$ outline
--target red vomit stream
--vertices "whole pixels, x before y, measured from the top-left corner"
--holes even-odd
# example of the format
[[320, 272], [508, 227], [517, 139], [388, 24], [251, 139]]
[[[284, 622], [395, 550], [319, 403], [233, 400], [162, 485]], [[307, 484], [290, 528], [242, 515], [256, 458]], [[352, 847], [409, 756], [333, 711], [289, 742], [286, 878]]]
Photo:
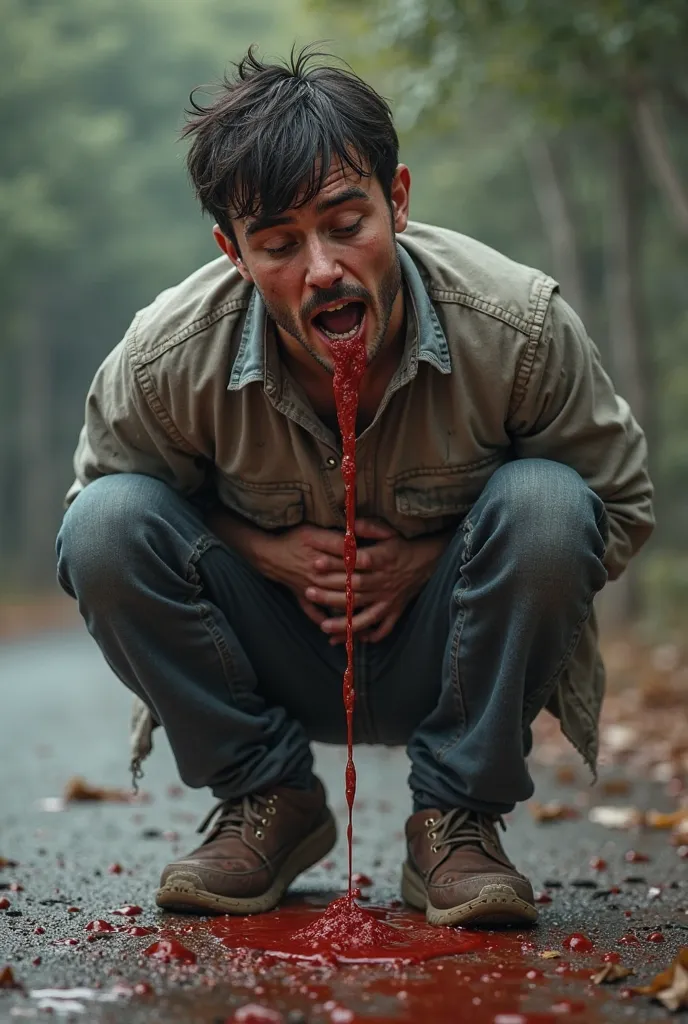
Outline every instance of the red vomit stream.
[[353, 716], [355, 700], [353, 661], [353, 626], [354, 598], [352, 576], [355, 568], [357, 549], [354, 527], [356, 511], [356, 460], [355, 456], [356, 424], [360, 383], [366, 367], [366, 355], [363, 332], [359, 331], [352, 339], [335, 343], [331, 348], [335, 365], [333, 387], [338, 419], [342, 440], [342, 459], [341, 468], [345, 489], [346, 529], [344, 543], [344, 559], [346, 578], [346, 642], [347, 664], [343, 681], [343, 696], [347, 727], [347, 760], [345, 774], [345, 790], [348, 809], [347, 840], [348, 844], [348, 899], [352, 902], [352, 848], [353, 826], [352, 818], [356, 787], [356, 773], [353, 758]]

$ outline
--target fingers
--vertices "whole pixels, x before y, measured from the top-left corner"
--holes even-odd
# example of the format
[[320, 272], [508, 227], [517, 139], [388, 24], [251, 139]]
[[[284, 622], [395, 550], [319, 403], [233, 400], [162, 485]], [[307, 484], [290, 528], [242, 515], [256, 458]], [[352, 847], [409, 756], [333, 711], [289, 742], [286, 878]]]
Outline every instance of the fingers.
[[398, 535], [397, 531], [387, 523], [381, 520], [369, 518], [360, 518], [355, 520], [354, 531], [356, 536], [365, 539], [380, 540], [389, 539]]
[[379, 625], [377, 628], [369, 632], [367, 636], [360, 638], [366, 640], [367, 642], [376, 643], [388, 636], [392, 631], [397, 621], [398, 617], [395, 613], [390, 613]]
[[[354, 633], [358, 633], [362, 630], [367, 629], [378, 624], [388, 610], [389, 601], [379, 601], [368, 606], [353, 616], [352, 625]], [[325, 618], [320, 627], [324, 632], [333, 634], [333, 640], [340, 634], [345, 634], [346, 628], [346, 616], [335, 618]]]
[[[327, 573], [344, 572], [344, 564], [343, 557], [339, 557], [330, 555], [319, 554], [313, 562], [314, 570], [320, 573]], [[370, 557], [366, 549], [357, 549], [356, 569], [362, 570], [370, 568]]]
[[344, 535], [341, 531], [325, 529], [313, 526], [309, 526], [304, 537], [308, 545], [317, 551], [334, 556], [338, 556], [343, 560], [344, 548]]

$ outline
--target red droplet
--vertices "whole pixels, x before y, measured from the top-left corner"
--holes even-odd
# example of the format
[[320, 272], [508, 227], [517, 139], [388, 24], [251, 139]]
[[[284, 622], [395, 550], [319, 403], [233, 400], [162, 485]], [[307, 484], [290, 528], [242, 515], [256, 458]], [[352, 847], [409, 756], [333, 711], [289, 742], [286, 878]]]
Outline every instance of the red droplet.
[[589, 866], [594, 870], [601, 871], [607, 869], [607, 863], [602, 857], [594, 856], [589, 861]]
[[122, 865], [116, 862], [109, 865], [108, 869], [107, 869], [109, 873], [114, 874], [121, 874], [123, 870]]
[[665, 937], [660, 931], [650, 933], [647, 937], [647, 941], [656, 943], [660, 943], [665, 941]]
[[151, 927], [137, 926], [133, 926], [120, 929], [120, 931], [132, 936], [144, 936], [153, 934], [157, 932], [157, 928]]
[[45, 928], [39, 925], [34, 928], [34, 934], [40, 935], [45, 933]]
[[0, 910], [5, 910], [11, 908], [11, 903], [7, 897], [0, 897]]
[[612, 894], [617, 895], [621, 893], [621, 891], [620, 887], [616, 886], [612, 886], [609, 890], [610, 894]]
[[639, 942], [638, 936], [633, 933], [627, 933], [621, 937], [618, 941], [619, 944], [626, 945], [631, 945]]
[[262, 1006], [259, 1004], [248, 1004], [239, 1008], [229, 1020], [226, 1024], [283, 1024], [284, 1018], [280, 1013], [267, 1007]]
[[594, 947], [590, 938], [581, 933], [573, 933], [565, 938], [562, 943], [564, 947], [574, 952], [583, 953], [588, 953], [592, 951]]
[[628, 863], [644, 863], [650, 861], [650, 857], [646, 854], [642, 852], [634, 850], [630, 850], [625, 853], [624, 858]]
[[136, 916], [142, 913], [143, 909], [137, 905], [126, 905], [112, 911], [113, 914], [124, 916]]
[[352, 877], [352, 883], [357, 886], [368, 887], [374, 884], [372, 879], [368, 876], [364, 874], [360, 873], [355, 873]]
[[134, 994], [140, 996], [148, 996], [154, 994], [155, 990], [148, 982], [143, 981], [135, 984], [133, 990]]
[[115, 930], [114, 926], [105, 920], [96, 919], [91, 921], [85, 926], [87, 931], [95, 933], [107, 933], [114, 932]]
[[40, 956], [37, 956], [31, 961], [33, 966], [38, 966], [40, 965], [42, 961]]
[[543, 904], [548, 904], [552, 902], [552, 898], [550, 894], [545, 891], [541, 891], [536, 893], [534, 899], [536, 903]]
[[172, 961], [178, 961], [192, 964], [196, 962], [196, 955], [185, 947], [175, 939], [162, 939], [155, 942], [142, 952], [145, 955], [160, 960], [166, 963]]
[[59, 945], [74, 946], [78, 945], [78, 939], [71, 937], [73, 938], [69, 938], [59, 939], [55, 940], [54, 944]]
[[629, 910], [625, 910], [623, 913], [626, 918], [630, 918], [632, 916], [632, 912], [629, 908]]
[[602, 957], [602, 961], [606, 963], [619, 963], [621, 959], [620, 953], [613, 951], [604, 953]]
[[169, 785], [167, 788], [167, 793], [168, 797], [175, 799], [183, 797], [184, 792], [183, 788], [179, 785]]
[[81, 908], [74, 906], [72, 906], [68, 908], [68, 913], [76, 913], [80, 912]]

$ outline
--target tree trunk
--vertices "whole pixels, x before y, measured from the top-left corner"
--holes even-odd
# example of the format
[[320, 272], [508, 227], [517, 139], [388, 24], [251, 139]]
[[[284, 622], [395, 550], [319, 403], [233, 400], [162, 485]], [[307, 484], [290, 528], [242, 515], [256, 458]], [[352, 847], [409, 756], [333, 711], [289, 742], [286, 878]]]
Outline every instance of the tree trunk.
[[684, 183], [672, 155], [666, 128], [658, 98], [652, 97], [645, 92], [640, 92], [635, 99], [635, 115], [637, 132], [650, 175], [667, 201], [676, 223], [683, 234], [688, 236], [688, 189]]
[[[609, 165], [609, 185], [605, 211], [605, 284], [611, 373], [618, 391], [629, 403], [635, 416], [646, 431], [651, 435], [650, 422], [652, 386], [643, 312], [641, 259], [644, 212], [644, 177], [639, 156], [630, 127], [621, 127], [611, 142]], [[618, 627], [638, 616], [640, 607], [636, 566], [632, 563], [621, 578], [605, 590], [599, 604], [604, 624], [608, 627]]]
[[551, 251], [554, 275], [559, 282], [563, 296], [576, 311], [582, 320], [586, 320], [586, 304], [575, 223], [572, 214], [563, 164], [555, 142], [542, 136], [531, 138], [525, 147], [525, 155], [531, 178], [535, 199]]

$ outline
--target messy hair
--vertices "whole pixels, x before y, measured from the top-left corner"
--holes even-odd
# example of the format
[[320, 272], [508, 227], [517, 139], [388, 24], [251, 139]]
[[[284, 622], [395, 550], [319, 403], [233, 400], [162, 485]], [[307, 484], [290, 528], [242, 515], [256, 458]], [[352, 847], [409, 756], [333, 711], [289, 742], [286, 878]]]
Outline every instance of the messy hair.
[[293, 48], [289, 60], [270, 63], [258, 59], [253, 46], [224, 78], [218, 94], [207, 107], [198, 103], [192, 91], [182, 138], [192, 138], [186, 164], [198, 199], [226, 236], [236, 240], [230, 219], [260, 215], [273, 216], [310, 202], [323, 186], [333, 159], [363, 177], [377, 177], [387, 201], [391, 204], [391, 188], [398, 161], [398, 140], [388, 103], [348, 67], [310, 45], [297, 52]]

